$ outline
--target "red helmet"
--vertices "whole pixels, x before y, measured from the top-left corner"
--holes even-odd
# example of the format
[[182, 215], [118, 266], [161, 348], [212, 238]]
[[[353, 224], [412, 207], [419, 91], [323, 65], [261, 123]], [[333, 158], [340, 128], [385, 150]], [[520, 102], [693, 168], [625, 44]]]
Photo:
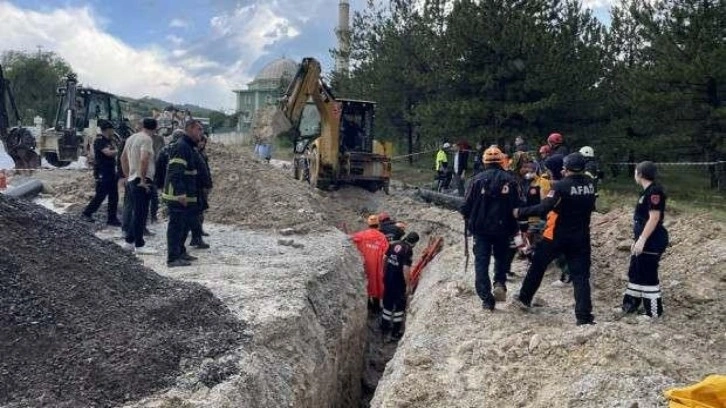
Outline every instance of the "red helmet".
[[558, 133], [554, 133], [550, 134], [547, 140], [547, 142], [551, 145], [558, 145], [562, 144], [564, 140], [562, 135]]
[[378, 216], [379, 221], [382, 222], [390, 219], [390, 215], [386, 212], [381, 212]]
[[552, 150], [550, 146], [548, 145], [544, 145], [540, 147], [539, 152], [541, 154], [550, 154]]

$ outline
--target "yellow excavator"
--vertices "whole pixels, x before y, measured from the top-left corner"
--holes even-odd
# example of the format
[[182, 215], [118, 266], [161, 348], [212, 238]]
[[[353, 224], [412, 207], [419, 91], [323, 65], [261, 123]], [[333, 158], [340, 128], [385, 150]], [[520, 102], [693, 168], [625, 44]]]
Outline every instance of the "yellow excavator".
[[313, 58], [304, 58], [295, 76], [284, 94], [272, 119], [272, 133], [280, 137], [288, 136], [294, 141], [294, 175], [297, 179], [309, 182], [312, 186], [323, 189], [344, 184], [355, 184], [373, 191], [383, 190], [388, 193], [391, 171], [391, 159], [385, 154], [381, 154], [381, 144], [374, 139], [375, 102], [336, 98], [331, 90], [321, 77], [321, 67], [319, 62]]

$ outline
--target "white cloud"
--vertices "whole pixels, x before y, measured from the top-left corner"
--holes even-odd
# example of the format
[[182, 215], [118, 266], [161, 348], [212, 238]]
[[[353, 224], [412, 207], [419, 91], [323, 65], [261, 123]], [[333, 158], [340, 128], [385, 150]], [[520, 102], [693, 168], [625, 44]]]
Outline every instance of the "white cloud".
[[[7, 50], [33, 50], [38, 46], [55, 52], [69, 63], [78, 74], [82, 83], [124, 96], [137, 97], [149, 95], [178, 102], [188, 102], [216, 108], [233, 106], [234, 96], [225, 76], [213, 76], [195, 72], [204, 68], [214, 67], [215, 63], [189, 56], [184, 51], [163, 45], [144, 49], [135, 49], [104, 31], [97, 23], [97, 19], [90, 8], [61, 8], [45, 12], [38, 12], [19, 8], [6, 2], [0, 2], [0, 39], [0, 52]], [[180, 63], [170, 63], [171, 55], [184, 58]], [[172, 43], [176, 40], [169, 38]]]
[[584, 0], [583, 2], [583, 6], [586, 7], [593, 9], [602, 8], [609, 8], [614, 5], [617, 1], [618, 0]]
[[171, 28], [185, 28], [189, 27], [189, 22], [178, 18], [175, 18], [170, 21], [169, 26]]

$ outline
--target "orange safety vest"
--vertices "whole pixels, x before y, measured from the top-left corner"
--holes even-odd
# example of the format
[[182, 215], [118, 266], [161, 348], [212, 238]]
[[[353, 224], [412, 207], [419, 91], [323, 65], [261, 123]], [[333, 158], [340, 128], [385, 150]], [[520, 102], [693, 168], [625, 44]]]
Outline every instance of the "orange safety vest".
[[364, 264], [364, 268], [367, 280], [367, 292], [369, 297], [382, 299], [383, 295], [383, 275], [384, 267], [383, 258], [388, 249], [389, 244], [384, 234], [377, 229], [371, 228], [357, 232], [351, 236], [352, 240], [363, 256]]

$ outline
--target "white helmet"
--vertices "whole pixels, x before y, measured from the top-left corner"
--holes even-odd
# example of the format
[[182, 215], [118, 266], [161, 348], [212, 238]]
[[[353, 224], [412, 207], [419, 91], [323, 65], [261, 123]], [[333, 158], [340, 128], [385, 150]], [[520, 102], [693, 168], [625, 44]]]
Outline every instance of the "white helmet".
[[447, 149], [451, 147], [451, 144], [447, 142], [445, 143], [444, 143], [442, 147], [443, 149]]
[[582, 154], [582, 156], [589, 158], [593, 158], [595, 155], [595, 153], [593, 148], [589, 146], [583, 146], [579, 151], [580, 154]]

